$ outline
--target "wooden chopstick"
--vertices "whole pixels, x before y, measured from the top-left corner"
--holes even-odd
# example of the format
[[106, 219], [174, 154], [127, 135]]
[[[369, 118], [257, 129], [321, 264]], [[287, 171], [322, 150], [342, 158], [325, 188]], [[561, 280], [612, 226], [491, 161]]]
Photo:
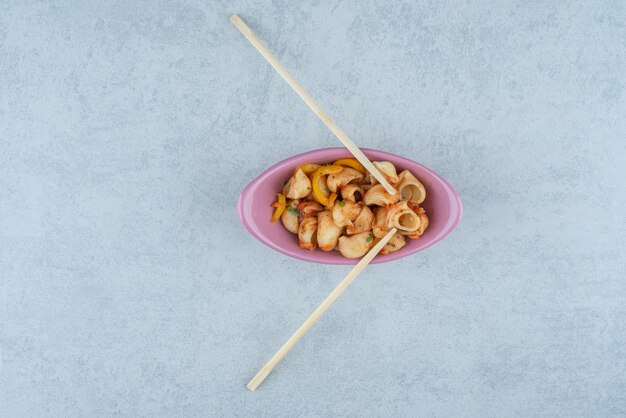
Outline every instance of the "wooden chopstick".
[[331, 305], [345, 290], [380, 251], [384, 246], [397, 231], [394, 227], [375, 245], [369, 251], [355, 266], [338, 285], [304, 322], [297, 330], [249, 382], [246, 387], [253, 392], [264, 380], [281, 360], [295, 345], [299, 340], [315, 323], [326, 311]]
[[307, 91], [303, 88], [257, 36], [252, 31], [238, 15], [231, 15], [230, 20], [249, 41], [292, 88], [330, 130], [343, 144], [352, 154], [378, 181], [385, 189], [388, 193], [392, 195], [396, 193], [395, 189], [365, 155], [354, 143], [342, 129], [338, 127], [335, 123], [316, 102]]

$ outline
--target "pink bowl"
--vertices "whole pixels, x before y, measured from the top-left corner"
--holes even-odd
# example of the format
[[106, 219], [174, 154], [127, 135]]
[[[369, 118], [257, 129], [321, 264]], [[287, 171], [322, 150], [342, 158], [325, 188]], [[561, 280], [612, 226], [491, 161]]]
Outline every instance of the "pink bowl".
[[[299, 247], [297, 237], [285, 229], [280, 221], [271, 224], [270, 220], [273, 210], [271, 205], [276, 199], [276, 193], [281, 191], [284, 184], [295, 168], [305, 163], [325, 163], [352, 156], [345, 148], [325, 148], [311, 151], [288, 158], [276, 164], [261, 174], [245, 187], [238, 200], [238, 213], [243, 224], [250, 233], [263, 243], [277, 251], [300, 260], [326, 264], [355, 264], [360, 260], [344, 258], [338, 251], [325, 252], [320, 250], [308, 251]], [[462, 216], [462, 206], [459, 195], [447, 181], [423, 165], [399, 156], [382, 151], [361, 149], [372, 160], [384, 160], [392, 162], [399, 171], [408, 169], [425, 185], [427, 196], [423, 206], [429, 215], [430, 223], [425, 233], [417, 240], [407, 239], [407, 245], [402, 249], [387, 255], [377, 255], [371, 263], [382, 263], [408, 256], [424, 249], [441, 240], [455, 228]]]

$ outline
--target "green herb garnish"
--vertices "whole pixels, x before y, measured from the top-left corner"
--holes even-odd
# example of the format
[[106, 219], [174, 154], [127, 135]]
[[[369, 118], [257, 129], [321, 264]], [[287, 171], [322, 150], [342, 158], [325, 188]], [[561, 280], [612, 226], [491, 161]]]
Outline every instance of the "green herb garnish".
[[289, 212], [295, 216], [299, 216], [300, 214], [298, 210], [292, 206], [288, 206], [287, 208], [288, 212]]
[[337, 204], [341, 207], [345, 206], [345, 202], [341, 201]]
[[396, 246], [396, 245], [392, 243], [388, 243], [388, 245], [395, 248]]
[[366, 242], [369, 242], [373, 240], [373, 235], [368, 235], [367, 239], [366, 237]]

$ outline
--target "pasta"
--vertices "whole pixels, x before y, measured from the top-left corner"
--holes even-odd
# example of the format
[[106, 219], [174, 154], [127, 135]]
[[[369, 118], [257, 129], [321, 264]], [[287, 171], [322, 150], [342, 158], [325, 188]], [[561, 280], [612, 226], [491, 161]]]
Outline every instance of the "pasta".
[[387, 161], [376, 161], [372, 163], [383, 175], [387, 181], [388, 181], [392, 184], [397, 184], [399, 180], [395, 166], [391, 162]]
[[364, 190], [358, 185], [352, 184], [348, 184], [342, 188], [340, 193], [343, 201], [350, 201], [354, 202], [361, 201], [364, 195]]
[[424, 209], [422, 208], [418, 208], [416, 212], [417, 213], [420, 220], [420, 227], [418, 230], [418, 235], [422, 235], [426, 229], [429, 225], [429, 219]]
[[315, 201], [311, 200], [307, 200], [302, 202], [298, 205], [298, 209], [301, 215], [304, 217], [316, 216], [318, 212], [322, 211], [324, 209], [321, 204]]
[[360, 180], [363, 178], [363, 174], [356, 170], [348, 167], [344, 167], [340, 172], [336, 174], [332, 174], [328, 175], [327, 182], [328, 189], [332, 192], [335, 192], [342, 187], [347, 185], [352, 182], [356, 180]]
[[360, 211], [359, 215], [356, 218], [352, 223], [347, 225], [346, 233], [350, 235], [359, 233], [364, 232], [371, 231], [374, 219], [374, 215], [370, 208], [364, 205]]
[[297, 208], [299, 204], [299, 200], [292, 200], [287, 202], [286, 209], [281, 216], [281, 220], [285, 228], [289, 231], [294, 234], [298, 234], [299, 214]]
[[405, 236], [398, 233], [395, 233], [392, 237], [383, 248], [380, 253], [384, 255], [397, 251], [404, 247], [406, 245], [406, 241]]
[[412, 173], [407, 170], [400, 173], [399, 179], [400, 183], [398, 189], [401, 199], [405, 200], [417, 205], [421, 204], [424, 200], [426, 196], [426, 192], [424, 187], [420, 181], [415, 178]]
[[368, 189], [364, 196], [364, 202], [367, 206], [372, 205], [385, 206], [397, 202], [400, 196], [397, 191], [393, 196], [386, 192], [384, 188], [380, 183]]
[[380, 239], [384, 237], [389, 230], [386, 225], [387, 211], [386, 207], [376, 207], [375, 210], [375, 219], [373, 223], [372, 231], [375, 237]]
[[317, 217], [307, 217], [302, 220], [298, 228], [298, 232], [299, 246], [304, 249], [313, 250], [317, 247], [317, 233], [318, 221]]
[[394, 227], [401, 231], [413, 233], [419, 230], [420, 224], [420, 217], [408, 206], [406, 201], [401, 201], [390, 206], [388, 210], [386, 220], [387, 228], [391, 229]]
[[324, 251], [332, 251], [337, 245], [338, 239], [344, 229], [335, 224], [330, 211], [326, 210], [327, 211], [322, 211], [317, 214], [318, 220], [318, 224], [317, 237], [319, 248]]
[[338, 249], [343, 256], [347, 258], [359, 258], [366, 254], [373, 244], [373, 235], [369, 232], [364, 232], [350, 236], [341, 236], [338, 241]]
[[345, 227], [352, 223], [358, 216], [362, 209], [362, 208], [359, 204], [349, 201], [341, 201], [333, 206], [332, 211], [332, 217], [335, 224], [340, 227]]
[[303, 171], [302, 169], [298, 169], [288, 182], [288, 186], [286, 192], [286, 197], [292, 199], [300, 199], [306, 197], [310, 193], [311, 189], [311, 183], [307, 175]]
[[380, 252], [382, 256], [397, 251], [408, 245], [406, 239], [418, 239], [429, 227], [429, 218], [424, 208], [420, 206], [426, 198], [426, 188], [408, 169], [398, 173], [396, 167], [390, 161], [376, 161], [372, 162], [382, 174], [398, 191], [392, 196], [364, 168], [355, 158], [344, 158], [329, 164], [308, 163], [296, 168], [285, 184], [281, 193], [277, 193], [277, 201], [271, 205], [275, 207], [271, 222], [280, 219], [285, 229], [298, 236], [298, 244], [301, 248], [312, 251], [318, 247], [323, 251], [337, 250], [346, 258], [360, 258], [393, 227], [398, 230]]

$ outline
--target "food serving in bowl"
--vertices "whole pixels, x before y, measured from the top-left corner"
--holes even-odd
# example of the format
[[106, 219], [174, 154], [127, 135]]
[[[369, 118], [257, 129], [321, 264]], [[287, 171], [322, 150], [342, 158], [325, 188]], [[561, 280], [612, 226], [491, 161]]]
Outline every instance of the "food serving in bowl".
[[[325, 232], [320, 245], [319, 224], [325, 230], [329, 224], [334, 206], [340, 207], [338, 202], [344, 202], [343, 208], [352, 207], [352, 198], [362, 212], [366, 206], [373, 212], [375, 225], [377, 208], [388, 209], [383, 194], [379, 205], [366, 205], [363, 200], [365, 195], [377, 185], [371, 181], [371, 176], [362, 173], [356, 168], [341, 162], [354, 157], [344, 148], [326, 148], [312, 151], [291, 157], [276, 164], [255, 178], [241, 193], [238, 204], [238, 212], [244, 226], [261, 242], [282, 253], [301, 260], [327, 264], [355, 264], [359, 259], [344, 257], [339, 250], [339, 240], [343, 237], [350, 238], [364, 232], [348, 234], [348, 224], [338, 227], [344, 230], [337, 240], [337, 251], [321, 251], [322, 245], [326, 248], [333, 243], [333, 236], [327, 237]], [[410, 239], [408, 231], [401, 233], [405, 244], [398, 248], [386, 246], [386, 255], [377, 255], [371, 263], [382, 263], [398, 259], [422, 250], [439, 241], [454, 229], [461, 217], [462, 207], [458, 194], [451, 185], [430, 169], [414, 161], [386, 152], [362, 148], [365, 155], [372, 161], [387, 161], [395, 168], [397, 177], [406, 170], [421, 184], [404, 190], [403, 198], [401, 182], [396, 183], [398, 200], [389, 204], [404, 207], [403, 202], [418, 216], [422, 215], [418, 232], [424, 220], [422, 233], [417, 235], [420, 239]], [[313, 162], [332, 162], [344, 168], [350, 168], [364, 175], [360, 181], [354, 180], [338, 187], [332, 209], [314, 199], [307, 198], [313, 193]], [[304, 247], [312, 247], [313, 234], [317, 240], [315, 252], [300, 248], [300, 240], [293, 232], [296, 218], [298, 230], [305, 218], [316, 219], [315, 235], [312, 233], [314, 221], [310, 219], [301, 227]], [[276, 191], [285, 196], [285, 206], [275, 223], [270, 221], [281, 201], [276, 198]], [[305, 195], [307, 186], [300, 173], [297, 183], [293, 184], [299, 167], [311, 183], [311, 190]], [[287, 197], [290, 191], [284, 186], [294, 177], [289, 187], [306, 197], [298, 199]], [[366, 243], [371, 247], [377, 238], [374, 226], [371, 227], [372, 240]], [[402, 218], [399, 223], [415, 228], [417, 222], [409, 226], [407, 222], [413, 217], [409, 214], [408, 219]], [[286, 221], [292, 231], [288, 230], [282, 220], [282, 216], [294, 216]], [[379, 226], [387, 227], [380, 215]], [[353, 219], [351, 231], [359, 227]], [[329, 173], [319, 177], [326, 177], [327, 189]], [[328, 211], [330, 216], [322, 214], [320, 219], [319, 213]], [[320, 188], [326, 197], [326, 191], [320, 183]], [[329, 188], [328, 200], [333, 197]], [[296, 206], [292, 200], [300, 200]], [[378, 169], [384, 173], [386, 168]], [[298, 190], [303, 183], [304, 189]], [[363, 189], [362, 195], [357, 188]], [[325, 204], [324, 197], [319, 197]], [[308, 202], [298, 208], [304, 202]]]
[[[415, 253], [439, 241], [453, 230], [460, 219], [462, 208], [458, 193], [442, 178], [424, 166], [404, 158], [379, 151], [359, 149], [343, 130], [339, 128], [251, 30], [239, 16], [233, 15], [230, 20], [256, 48], [352, 154], [380, 184], [384, 190], [366, 197], [376, 186], [375, 182], [365, 180], [366, 174], [358, 170], [357, 164], [344, 164], [360, 172], [361, 177], [342, 168], [311, 167], [311, 179], [300, 165], [314, 161], [329, 161], [346, 158], [346, 149], [332, 149], [318, 150], [292, 157], [275, 165], [256, 178], [244, 189], [238, 201], [238, 212], [244, 226], [263, 243], [278, 251], [296, 258], [314, 262], [334, 264], [357, 264], [338, 285], [248, 383], [246, 387], [254, 392], [278, 363], [370, 262], [380, 262], [377, 257], [399, 230], [415, 238], [422, 237], [417, 245], [406, 245], [384, 258], [395, 259]], [[388, 232], [369, 251], [365, 251], [358, 262], [341, 249], [341, 239], [354, 239], [361, 234], [369, 234], [363, 239], [366, 243], [374, 240], [374, 227], [388, 228]], [[415, 180], [405, 193], [399, 192], [370, 160], [388, 163], [401, 169], [407, 178], [409, 173]], [[284, 191], [277, 194], [278, 201], [273, 204], [276, 208], [271, 223], [263, 220], [263, 208], [267, 203], [271, 192], [283, 187]], [[304, 251], [309, 254], [322, 253], [321, 256], [303, 256], [293, 251], [293, 232], [297, 230], [299, 237], [299, 248], [314, 249], [316, 245], [329, 251]], [[414, 193], [423, 203], [427, 190], [431, 199], [426, 203], [437, 209], [433, 223], [426, 214], [427, 207], [413, 201]], [[282, 220], [286, 228], [277, 229], [267, 225], [274, 225], [287, 209], [295, 217]], [[301, 198], [308, 198], [312, 193], [314, 198], [302, 208], [296, 201]], [[370, 205], [384, 207], [385, 211], [376, 208], [376, 214], [369, 209]], [[339, 177], [348, 172], [346, 178], [331, 180], [330, 175]], [[347, 238], [341, 231], [344, 226], [352, 238]], [[369, 226], [373, 232], [355, 232]], [[341, 254], [331, 251], [338, 244]], [[364, 213], [368, 215], [360, 221], [356, 220]], [[329, 175], [323, 182], [318, 181], [324, 175]], [[344, 167], [336, 161], [331, 166]], [[324, 210], [318, 210], [317, 206], [324, 204]], [[283, 184], [290, 171], [290, 180]], [[317, 216], [305, 216], [300, 220], [300, 214]], [[337, 202], [338, 191], [342, 198]], [[349, 186], [356, 179], [356, 186]], [[349, 233], [350, 228], [355, 230], [354, 234]], [[372, 214], [367, 214], [366, 206]], [[397, 210], [397, 217], [392, 215]]]
[[416, 239], [423, 235], [429, 224], [429, 219], [424, 208], [419, 206], [426, 200], [426, 187], [408, 170], [398, 172], [394, 164], [389, 161], [373, 161], [372, 163], [397, 191], [392, 195], [354, 158], [343, 158], [332, 162], [320, 164], [310, 162], [297, 167], [280, 192], [276, 194], [278, 200], [271, 205], [276, 208], [271, 218], [272, 223], [280, 220], [286, 229], [297, 237], [299, 246], [306, 250], [338, 251], [344, 257], [352, 259], [361, 257], [393, 228], [398, 230], [380, 252], [384, 256], [405, 247], [407, 238]]

